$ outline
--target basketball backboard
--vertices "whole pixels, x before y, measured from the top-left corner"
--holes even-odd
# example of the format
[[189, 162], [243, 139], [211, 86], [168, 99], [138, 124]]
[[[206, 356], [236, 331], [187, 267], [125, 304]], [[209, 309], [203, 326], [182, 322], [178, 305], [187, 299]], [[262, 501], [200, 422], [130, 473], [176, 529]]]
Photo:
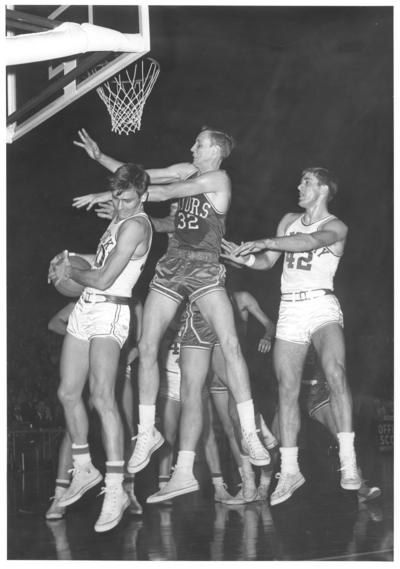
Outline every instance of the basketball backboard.
[[97, 6], [67, 5], [56, 6], [46, 5], [18, 5], [6, 9], [7, 116], [7, 141], [12, 142], [21, 137], [123, 69], [149, 52], [150, 48], [149, 14], [147, 5], [101, 5]]

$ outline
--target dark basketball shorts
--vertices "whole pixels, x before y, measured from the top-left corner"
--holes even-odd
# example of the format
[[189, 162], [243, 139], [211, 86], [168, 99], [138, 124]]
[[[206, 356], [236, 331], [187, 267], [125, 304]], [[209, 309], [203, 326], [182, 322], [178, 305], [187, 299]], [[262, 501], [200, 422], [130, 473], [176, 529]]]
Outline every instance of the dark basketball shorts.
[[325, 406], [330, 404], [330, 390], [327, 381], [318, 381], [314, 384], [302, 383], [300, 398], [300, 403], [302, 407], [308, 414], [311, 418], [318, 411]]
[[225, 278], [226, 271], [224, 266], [218, 262], [218, 256], [214, 253], [202, 251], [184, 250], [170, 250], [161, 258], [157, 264], [155, 274], [150, 284], [150, 288], [170, 298], [179, 304], [186, 298], [193, 302], [205, 295], [216, 290], [224, 290]]
[[220, 343], [214, 331], [204, 318], [196, 304], [192, 303], [188, 303], [182, 318], [182, 325], [179, 332], [178, 340], [182, 348], [188, 347], [212, 350], [215, 345]]

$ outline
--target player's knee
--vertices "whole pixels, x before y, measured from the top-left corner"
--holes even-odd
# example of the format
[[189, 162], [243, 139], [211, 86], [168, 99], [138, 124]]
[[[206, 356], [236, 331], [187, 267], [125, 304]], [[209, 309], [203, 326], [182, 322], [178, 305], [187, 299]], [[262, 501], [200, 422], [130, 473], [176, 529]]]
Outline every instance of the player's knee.
[[141, 362], [148, 361], [157, 361], [158, 350], [158, 346], [154, 342], [150, 342], [146, 339], [142, 338], [138, 343], [139, 357]]
[[233, 335], [230, 335], [220, 339], [221, 346], [225, 359], [230, 358], [236, 358], [241, 356], [241, 351], [239, 342], [237, 336]]
[[80, 399], [80, 393], [76, 392], [73, 390], [60, 386], [57, 391], [57, 395], [59, 400], [63, 407], [72, 407], [77, 404]]
[[279, 384], [279, 399], [284, 401], [287, 403], [292, 403], [297, 402], [299, 397], [300, 385], [297, 385], [297, 382], [293, 381], [282, 380], [278, 382]]
[[180, 396], [182, 405], [194, 404], [198, 406], [201, 401], [202, 393], [202, 386], [199, 385], [198, 382], [193, 381], [189, 382], [182, 382], [181, 385]]
[[91, 396], [91, 400], [94, 407], [99, 413], [101, 413], [109, 411], [113, 411], [115, 407], [115, 400], [113, 395], [109, 389], [105, 389], [97, 388], [92, 392]]

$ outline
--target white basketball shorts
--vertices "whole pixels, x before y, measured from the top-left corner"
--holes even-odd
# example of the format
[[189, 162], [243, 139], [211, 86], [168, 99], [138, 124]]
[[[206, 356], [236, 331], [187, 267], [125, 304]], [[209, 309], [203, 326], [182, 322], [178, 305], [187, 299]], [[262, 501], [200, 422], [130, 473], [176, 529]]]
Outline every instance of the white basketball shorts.
[[286, 301], [281, 301], [280, 305], [278, 321], [276, 331], [276, 338], [292, 342], [304, 344], [309, 344], [312, 336], [316, 331], [327, 324], [336, 323], [343, 327], [343, 316], [339, 302], [335, 295], [330, 294], [314, 299], [294, 302]]
[[80, 298], [76, 304], [69, 318], [67, 332], [72, 335], [81, 340], [90, 341], [98, 337], [111, 338], [117, 341], [121, 348], [128, 337], [129, 332], [130, 314], [130, 310], [128, 305], [115, 304], [106, 302], [90, 303], [85, 302]]

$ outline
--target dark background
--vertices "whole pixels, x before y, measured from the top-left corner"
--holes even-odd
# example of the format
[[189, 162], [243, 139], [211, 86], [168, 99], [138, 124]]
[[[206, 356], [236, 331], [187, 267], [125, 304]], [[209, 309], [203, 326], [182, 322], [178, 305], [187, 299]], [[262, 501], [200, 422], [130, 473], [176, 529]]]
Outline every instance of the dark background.
[[[339, 193], [331, 208], [349, 227], [348, 244], [336, 278], [336, 291], [344, 309], [349, 375], [353, 392], [391, 400], [393, 385], [393, 60], [392, 7], [193, 7], [150, 7], [152, 47], [150, 55], [159, 61], [162, 72], [145, 107], [141, 132], [130, 136], [111, 134], [108, 113], [95, 92], [88, 94], [7, 148], [7, 269], [8, 363], [10, 387], [46, 380], [57, 386], [57, 357], [52, 350], [55, 340], [47, 330], [48, 319], [67, 302], [47, 282], [48, 261], [63, 248], [84, 253], [93, 252], [106, 223], [93, 215], [70, 207], [73, 196], [106, 189], [107, 172], [72, 144], [80, 127], [86, 128], [106, 154], [154, 168], [192, 159], [189, 150], [201, 126], [205, 124], [231, 132], [238, 144], [225, 166], [233, 181], [233, 199], [228, 219], [227, 238], [237, 241], [274, 235], [279, 219], [288, 211], [297, 211], [297, 187], [303, 167], [319, 165], [334, 170], [340, 179]], [[236, 278], [256, 297], [269, 316], [277, 317], [281, 263], [270, 272], [243, 270]], [[138, 289], [142, 294], [166, 242], [161, 238], [155, 240], [151, 261]], [[262, 380], [266, 360], [253, 354], [251, 368]], [[251, 332], [256, 336], [260, 330], [254, 325]], [[158, 207], [157, 214], [163, 214], [166, 208]]]

